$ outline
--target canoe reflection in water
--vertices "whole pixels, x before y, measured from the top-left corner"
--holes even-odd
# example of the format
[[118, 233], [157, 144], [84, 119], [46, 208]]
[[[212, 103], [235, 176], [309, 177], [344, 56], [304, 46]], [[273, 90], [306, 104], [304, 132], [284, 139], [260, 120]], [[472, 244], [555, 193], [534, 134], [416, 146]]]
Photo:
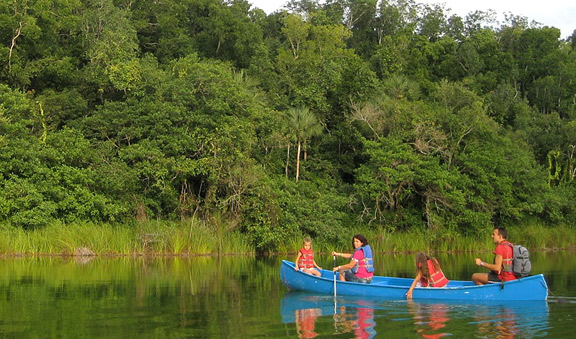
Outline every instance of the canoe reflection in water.
[[336, 330], [335, 334], [348, 333], [353, 333], [355, 338], [360, 338], [365, 339], [374, 337], [376, 333], [374, 329], [375, 322], [374, 321], [374, 308], [369, 308], [355, 307], [339, 306], [338, 310], [334, 316], [334, 322]]
[[408, 300], [407, 304], [410, 312], [413, 316], [417, 333], [424, 338], [430, 339], [439, 338], [446, 336], [451, 336], [452, 334], [443, 331], [450, 319], [448, 313], [448, 306], [440, 303], [436, 304], [420, 304], [410, 300]]
[[[513, 338], [520, 333], [517, 324], [516, 315], [513, 310], [502, 305], [498, 305], [495, 310], [491, 312], [487, 312], [485, 308], [478, 308], [475, 318], [477, 319], [478, 325], [478, 334], [484, 337], [497, 338]], [[494, 318], [493, 312], [498, 314], [498, 318]]]
[[549, 323], [548, 305], [546, 301], [498, 302], [435, 300], [402, 301], [379, 298], [357, 297], [336, 297], [336, 303], [332, 296], [302, 292], [288, 292], [282, 297], [281, 310], [283, 323], [295, 323], [298, 336], [304, 338], [324, 337], [330, 335], [342, 335], [355, 338], [372, 338], [376, 336], [376, 327], [385, 337], [398, 337], [415, 336], [430, 339], [448, 336], [455, 337], [505, 338], [546, 337], [550, 328]]
[[[282, 299], [282, 319], [283, 323], [295, 323], [297, 332], [299, 338], [314, 338], [320, 334], [323, 335], [353, 334], [352, 338], [359, 338], [366, 339], [375, 337], [376, 333], [374, 329], [374, 313], [373, 304], [369, 302], [365, 302], [359, 299], [355, 299], [352, 304], [346, 304], [334, 303], [333, 297], [324, 295], [315, 295], [304, 293], [291, 292], [284, 295]], [[323, 325], [322, 330], [317, 329], [317, 320], [323, 317]], [[333, 325], [327, 327], [325, 321], [330, 317]]]
[[441, 338], [445, 336], [458, 336], [462, 335], [486, 338], [505, 338], [546, 336], [548, 329], [548, 306], [545, 301], [503, 302], [463, 302], [447, 301], [443, 302], [435, 301], [413, 302], [407, 302], [409, 312], [412, 314], [417, 333], [424, 338]]
[[295, 310], [295, 321], [299, 338], [314, 338], [318, 335], [315, 331], [315, 324], [317, 317], [322, 315], [321, 309], [315, 308], [311, 308], [309, 309], [301, 309]]

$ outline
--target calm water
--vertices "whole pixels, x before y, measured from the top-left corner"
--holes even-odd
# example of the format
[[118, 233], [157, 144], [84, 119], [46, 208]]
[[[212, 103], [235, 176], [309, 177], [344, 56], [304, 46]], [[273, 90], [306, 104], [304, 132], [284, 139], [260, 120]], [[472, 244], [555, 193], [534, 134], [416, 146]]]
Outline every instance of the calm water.
[[[504, 304], [435, 303], [368, 300], [338, 297], [335, 304], [333, 297], [288, 292], [279, 279], [280, 257], [257, 259], [238, 257], [212, 258], [96, 258], [86, 262], [60, 258], [0, 258], [0, 338], [197, 338], [322, 338], [439, 338], [445, 336], [487, 338], [557, 338], [572, 337], [576, 310], [576, 261], [574, 253], [532, 253], [533, 273], [545, 273], [552, 295], [548, 302], [523, 302]], [[375, 263], [378, 274], [409, 277], [413, 274], [413, 255], [378, 255]], [[466, 280], [479, 268], [472, 264], [472, 255], [437, 255], [450, 279]], [[319, 264], [329, 268], [332, 264], [332, 257], [317, 255]]]

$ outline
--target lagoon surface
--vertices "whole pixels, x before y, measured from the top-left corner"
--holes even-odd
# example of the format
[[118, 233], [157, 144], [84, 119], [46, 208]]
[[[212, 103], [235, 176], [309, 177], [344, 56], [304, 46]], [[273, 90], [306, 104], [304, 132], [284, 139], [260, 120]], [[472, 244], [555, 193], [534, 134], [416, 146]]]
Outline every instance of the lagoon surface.
[[[282, 257], [253, 258], [241, 257], [97, 257], [89, 259], [50, 257], [0, 257], [0, 338], [277, 338], [439, 338], [445, 336], [487, 338], [571, 338], [576, 317], [576, 260], [573, 252], [536, 252], [531, 254], [534, 274], [544, 273], [552, 295], [547, 302], [520, 302], [505, 304], [477, 304], [449, 302], [421, 302], [365, 300], [347, 297], [338, 297], [335, 304], [333, 297], [290, 292], [280, 282], [279, 271]], [[376, 274], [409, 277], [414, 274], [413, 255], [378, 254], [375, 259]], [[473, 254], [438, 254], [445, 272], [450, 279], [467, 280], [479, 268], [473, 264]], [[332, 256], [317, 254], [317, 262], [324, 267], [332, 267]], [[481, 257], [490, 261], [491, 253], [485, 253]]]

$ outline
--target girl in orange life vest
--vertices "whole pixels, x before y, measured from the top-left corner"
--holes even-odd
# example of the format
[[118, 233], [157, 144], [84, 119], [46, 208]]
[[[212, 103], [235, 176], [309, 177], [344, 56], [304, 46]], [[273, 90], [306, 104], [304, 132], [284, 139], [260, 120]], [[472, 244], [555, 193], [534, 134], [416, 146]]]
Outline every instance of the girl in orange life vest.
[[433, 257], [429, 257], [423, 253], [418, 253], [416, 257], [416, 262], [417, 274], [411, 286], [406, 294], [407, 299], [412, 299], [412, 294], [415, 287], [444, 287], [449, 281], [444, 275], [436, 258]]
[[321, 275], [320, 271], [317, 269], [321, 269], [321, 267], [317, 265], [314, 259], [314, 253], [312, 249], [311, 239], [308, 237], [303, 240], [303, 248], [298, 251], [297, 257], [295, 261], [296, 265], [295, 266], [295, 270], [300, 270], [306, 273], [314, 275], [320, 277]]

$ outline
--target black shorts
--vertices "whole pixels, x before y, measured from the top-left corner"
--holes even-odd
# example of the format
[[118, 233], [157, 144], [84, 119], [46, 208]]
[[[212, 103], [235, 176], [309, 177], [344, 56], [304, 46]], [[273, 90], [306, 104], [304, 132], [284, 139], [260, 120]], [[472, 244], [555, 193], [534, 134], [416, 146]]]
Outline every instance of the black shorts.
[[372, 278], [360, 278], [355, 275], [351, 270], [346, 270], [344, 275], [346, 281], [353, 282], [366, 283], [370, 283], [372, 282]]
[[491, 270], [488, 274], [488, 281], [491, 282], [501, 282], [501, 280], [498, 276], [498, 274], [497, 274], [492, 271]]

